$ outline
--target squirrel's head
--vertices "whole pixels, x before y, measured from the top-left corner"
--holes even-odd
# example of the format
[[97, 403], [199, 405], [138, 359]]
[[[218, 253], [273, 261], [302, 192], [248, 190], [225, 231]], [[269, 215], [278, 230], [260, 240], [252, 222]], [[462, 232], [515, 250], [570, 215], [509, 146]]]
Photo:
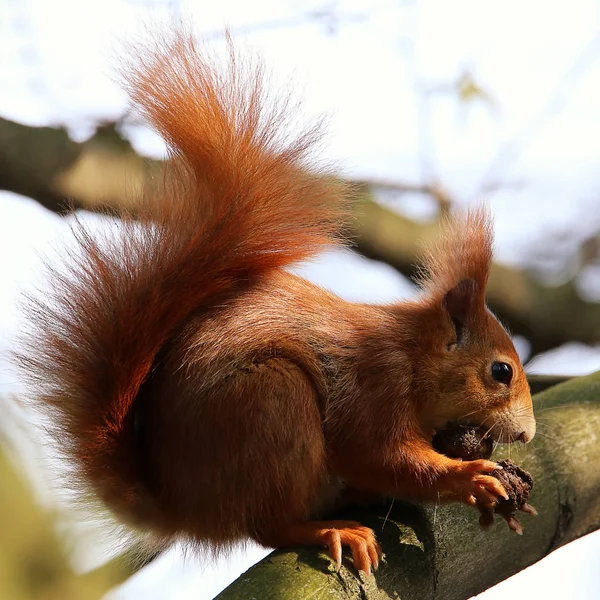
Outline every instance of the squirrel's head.
[[422, 280], [425, 294], [421, 304], [428, 308], [427, 322], [433, 324], [428, 332], [424, 331], [418, 343], [425, 358], [428, 376], [423, 387], [427, 390], [422, 406], [422, 419], [425, 427], [436, 430], [451, 422], [457, 422], [482, 426], [498, 442], [529, 441], [535, 436], [536, 426], [529, 387], [520, 361], [509, 334], [485, 305], [485, 289], [491, 264], [493, 235], [490, 219], [486, 211], [480, 209], [469, 213], [465, 219], [457, 219], [448, 225], [440, 243], [430, 251], [425, 264], [426, 273]]

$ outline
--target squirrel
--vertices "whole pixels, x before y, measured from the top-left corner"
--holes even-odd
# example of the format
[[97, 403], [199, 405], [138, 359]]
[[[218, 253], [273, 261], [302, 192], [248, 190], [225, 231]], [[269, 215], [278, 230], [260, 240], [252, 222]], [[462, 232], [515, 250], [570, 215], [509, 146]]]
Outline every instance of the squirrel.
[[319, 520], [347, 491], [422, 501], [456, 501], [487, 508], [507, 494], [499, 481], [487, 474], [499, 467], [493, 460], [454, 460], [432, 449], [432, 435], [452, 421], [486, 427], [496, 442], [530, 441], [536, 433], [531, 398], [524, 371], [508, 333], [485, 305], [485, 291], [492, 257], [493, 225], [487, 210], [479, 207], [449, 221], [425, 257], [418, 299], [383, 305], [350, 303], [292, 273], [287, 267], [343, 242], [349, 210], [348, 188], [328, 170], [313, 164], [311, 152], [322, 131], [319, 125], [294, 136], [289, 129], [296, 110], [287, 97], [273, 98], [267, 89], [261, 61], [243, 61], [230, 45], [227, 63], [217, 68], [188, 32], [177, 31], [137, 50], [123, 69], [125, 88], [134, 105], [165, 140], [170, 153], [163, 173], [148, 186], [136, 211], [121, 211], [115, 235], [98, 235], [76, 223], [77, 250], [69, 254], [66, 269], [50, 273], [51, 292], [30, 304], [27, 340], [18, 360], [37, 405], [47, 413], [55, 440], [73, 465], [75, 479], [133, 530], [150, 532], [165, 543], [182, 540], [216, 552], [248, 538], [268, 547], [304, 545], [325, 547], [339, 566], [343, 547], [349, 547], [356, 568], [369, 572], [380, 562], [381, 551], [373, 531], [356, 522]]

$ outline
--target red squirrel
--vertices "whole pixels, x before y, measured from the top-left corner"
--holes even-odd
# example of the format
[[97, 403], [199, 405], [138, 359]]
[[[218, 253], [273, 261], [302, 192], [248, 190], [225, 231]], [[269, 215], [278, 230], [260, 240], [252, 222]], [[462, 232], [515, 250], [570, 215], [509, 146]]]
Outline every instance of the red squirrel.
[[485, 474], [499, 467], [490, 460], [459, 461], [433, 450], [432, 435], [451, 421], [485, 426], [497, 442], [530, 441], [536, 432], [530, 393], [519, 358], [505, 329], [485, 306], [485, 291], [492, 255], [492, 226], [488, 213], [480, 208], [450, 222], [425, 258], [419, 299], [385, 305], [349, 303], [285, 269], [343, 241], [349, 192], [338, 178], [311, 163], [310, 152], [321, 131], [318, 126], [294, 137], [288, 128], [295, 111], [285, 96], [274, 100], [267, 91], [261, 64], [243, 62], [232, 49], [227, 64], [220, 70], [198, 49], [191, 34], [178, 32], [142, 49], [124, 69], [125, 87], [132, 101], [165, 140], [171, 153], [162, 175], [149, 186], [134, 216], [123, 210], [115, 236], [95, 236], [82, 225], [75, 225], [78, 249], [68, 257], [68, 272], [51, 272], [52, 293], [31, 307], [28, 343], [19, 360], [39, 406], [48, 412], [55, 438], [74, 466], [75, 477], [125, 523], [166, 542], [184, 540], [216, 552], [248, 538], [270, 547], [305, 545], [325, 547], [339, 566], [344, 545], [350, 548], [356, 568], [371, 572], [382, 556], [373, 531], [356, 522], [318, 520], [345, 490], [424, 501], [457, 501], [484, 507], [507, 495], [498, 480]]

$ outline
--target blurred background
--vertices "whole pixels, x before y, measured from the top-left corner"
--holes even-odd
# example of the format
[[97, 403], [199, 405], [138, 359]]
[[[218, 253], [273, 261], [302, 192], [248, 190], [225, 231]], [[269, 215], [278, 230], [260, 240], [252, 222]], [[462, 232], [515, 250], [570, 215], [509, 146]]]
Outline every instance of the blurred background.
[[[272, 69], [275, 89], [292, 80], [308, 116], [328, 115], [329, 128], [321, 156], [361, 190], [360, 212], [353, 233], [357, 243], [353, 251], [328, 253], [297, 271], [350, 300], [385, 302], [415, 294], [411, 281], [421, 241], [429, 239], [440, 216], [469, 203], [486, 201], [496, 216], [496, 262], [489, 290], [490, 305], [509, 327], [529, 373], [580, 375], [600, 369], [600, 9], [599, 1], [377, 0], [256, 0], [222, 0], [217, 3], [199, 0], [4, 0], [0, 4], [0, 316], [0, 393], [3, 418], [0, 423], [0, 576], [7, 598], [95, 598], [114, 584], [109, 599], [211, 598], [268, 551], [250, 546], [214, 563], [173, 549], [118, 585], [128, 574], [113, 557], [124, 549], [59, 492], [57, 466], [33, 417], [18, 407], [19, 384], [7, 360], [20, 328], [18, 297], [40, 282], [41, 254], [59, 262], [69, 236], [65, 197], [82, 210], [83, 219], [102, 221], [94, 212], [104, 206], [121, 206], [135, 198], [147, 170], [166, 155], [162, 143], [132, 112], [113, 78], [124, 41], [143, 37], [145, 25], [185, 17], [211, 46], [222, 47], [224, 26], [228, 26], [237, 44], [258, 51]], [[600, 598], [600, 536], [592, 533], [480, 596], [488, 600], [516, 592], [551, 598]]]

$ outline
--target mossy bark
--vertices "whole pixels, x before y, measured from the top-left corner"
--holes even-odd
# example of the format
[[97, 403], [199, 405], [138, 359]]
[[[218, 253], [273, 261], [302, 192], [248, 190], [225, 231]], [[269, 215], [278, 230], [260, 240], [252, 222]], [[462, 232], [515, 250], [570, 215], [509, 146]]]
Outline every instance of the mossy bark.
[[396, 502], [389, 512], [389, 506], [375, 509], [352, 509], [346, 512], [375, 530], [384, 550], [386, 559], [376, 574], [368, 577], [353, 570], [350, 558], [346, 558], [340, 571], [336, 572], [327, 556], [313, 548], [275, 551], [244, 574], [218, 596], [219, 600], [258, 599], [265, 600], [346, 599], [379, 600], [391, 598], [404, 600], [425, 599], [462, 600], [480, 592], [539, 560], [558, 547], [600, 527], [600, 389], [600, 373], [556, 385], [535, 396], [534, 402], [539, 424], [539, 434], [529, 446], [514, 445], [494, 454], [497, 459], [509, 456], [533, 474], [535, 482], [531, 501], [540, 513], [536, 518], [525, 514], [521, 518], [525, 531], [522, 537], [515, 535], [499, 520], [488, 533], [479, 529], [476, 511], [460, 505], [429, 506], [425, 507]]

